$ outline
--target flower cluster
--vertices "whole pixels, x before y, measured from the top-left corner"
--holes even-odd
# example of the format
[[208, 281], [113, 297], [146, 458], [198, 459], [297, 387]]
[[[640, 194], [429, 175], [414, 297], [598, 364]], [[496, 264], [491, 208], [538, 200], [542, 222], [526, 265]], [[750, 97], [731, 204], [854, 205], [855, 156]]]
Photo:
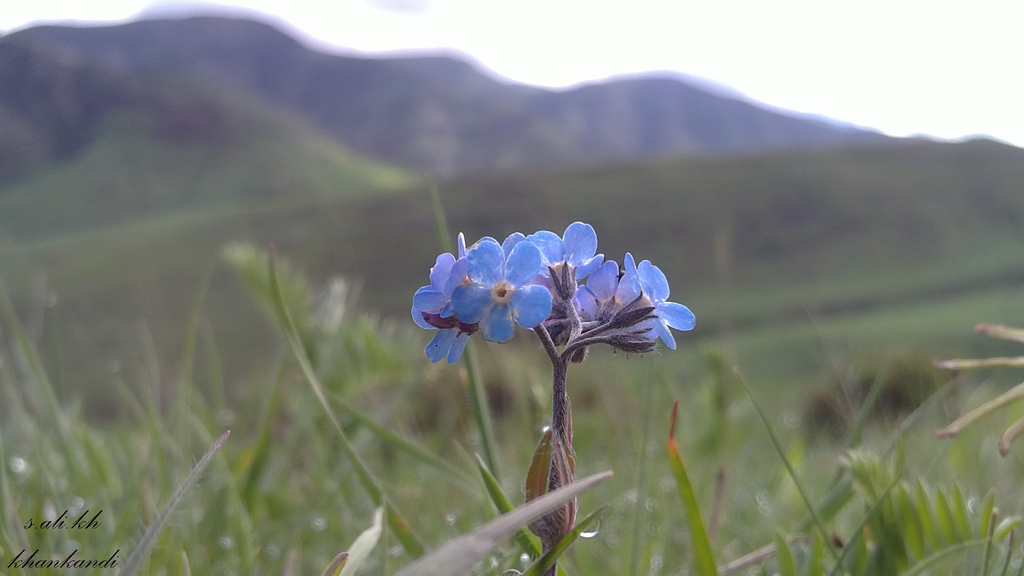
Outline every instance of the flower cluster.
[[645, 259], [637, 266], [631, 254], [625, 254], [623, 269], [597, 252], [597, 236], [590, 224], [576, 222], [568, 226], [562, 236], [543, 230], [527, 236], [516, 232], [501, 242], [487, 236], [467, 248], [462, 233], [459, 237], [458, 255], [440, 254], [430, 272], [430, 284], [415, 291], [411, 316], [420, 327], [439, 330], [424, 351], [433, 363], [445, 358], [452, 364], [460, 358], [469, 337], [478, 331], [488, 341], [505, 342], [512, 338], [516, 324], [529, 329], [544, 328], [555, 344], [577, 343], [582, 353], [588, 344], [605, 343], [631, 354], [654, 351], [656, 338], [673, 350], [676, 343], [670, 329], [689, 330], [695, 325], [694, 315], [683, 305], [667, 301], [670, 289], [664, 273]]

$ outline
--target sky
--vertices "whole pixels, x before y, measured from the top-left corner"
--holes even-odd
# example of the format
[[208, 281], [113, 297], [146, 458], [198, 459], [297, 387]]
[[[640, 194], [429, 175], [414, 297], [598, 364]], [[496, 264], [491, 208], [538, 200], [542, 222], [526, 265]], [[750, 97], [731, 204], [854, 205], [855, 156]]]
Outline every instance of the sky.
[[[560, 88], [626, 74], [667, 71], [704, 79], [774, 107], [821, 116], [875, 129], [894, 136], [925, 135], [949, 140], [984, 135], [1024, 147], [1024, 33], [1024, 8], [1016, 8], [1017, 0], [865, 0], [843, 2], [824, 0], [348, 0], [229, 0], [220, 3], [273, 22], [317, 49], [336, 53], [455, 50], [505, 79], [529, 84]], [[8, 2], [0, 13], [0, 33], [46, 22], [106, 23], [148, 16], [178, 15], [200, 9], [198, 3], [173, 0], [42, 0], [31, 2]]]

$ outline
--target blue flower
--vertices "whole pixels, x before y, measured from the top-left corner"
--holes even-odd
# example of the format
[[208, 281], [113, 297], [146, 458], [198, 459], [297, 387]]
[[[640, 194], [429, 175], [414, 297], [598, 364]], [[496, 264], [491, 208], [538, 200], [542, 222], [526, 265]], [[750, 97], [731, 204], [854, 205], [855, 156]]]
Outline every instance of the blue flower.
[[512, 235], [505, 243], [509, 248], [507, 254], [495, 239], [487, 237], [478, 242], [467, 251], [469, 282], [455, 287], [451, 295], [452, 312], [463, 322], [478, 325], [482, 328], [484, 339], [496, 342], [505, 342], [512, 338], [515, 322], [526, 328], [533, 328], [545, 320], [550, 314], [552, 303], [551, 295], [546, 287], [528, 284], [537, 277], [542, 265], [541, 251], [532, 242], [526, 241], [518, 235]]
[[449, 363], [456, 363], [461, 356], [469, 336], [479, 328], [475, 324], [462, 322], [453, 312], [451, 304], [451, 295], [455, 288], [468, 280], [468, 266], [464, 237], [459, 234], [459, 250], [460, 258], [456, 259], [452, 254], [444, 253], [438, 256], [430, 272], [431, 284], [418, 289], [414, 295], [411, 313], [415, 323], [425, 329], [437, 329], [438, 332], [426, 347], [425, 352], [431, 362], [437, 362], [446, 357]]
[[624, 260], [625, 277], [635, 278], [645, 296], [650, 299], [651, 305], [655, 307], [657, 318], [654, 322], [654, 331], [667, 347], [673, 350], [676, 348], [675, 340], [669, 328], [674, 328], [680, 330], [691, 330], [695, 325], [695, 316], [687, 307], [680, 304], [666, 301], [670, 293], [670, 289], [666, 277], [658, 267], [645, 260], [635, 267], [631, 253], [626, 253]]
[[552, 232], [546, 230], [537, 232], [524, 238], [536, 245], [540, 249], [542, 256], [542, 264], [541, 275], [548, 276], [548, 267], [556, 267], [565, 262], [575, 268], [575, 280], [580, 281], [598, 268], [603, 260], [603, 254], [595, 255], [597, 247], [597, 239], [595, 231], [591, 225], [580, 222], [574, 222], [567, 227], [562, 237]]
[[581, 287], [577, 295], [577, 302], [583, 318], [590, 321], [607, 321], [617, 310], [633, 302], [642, 293], [638, 279], [634, 276], [619, 276], [619, 268], [616, 262], [610, 260], [604, 262], [599, 268], [590, 275], [586, 285]]

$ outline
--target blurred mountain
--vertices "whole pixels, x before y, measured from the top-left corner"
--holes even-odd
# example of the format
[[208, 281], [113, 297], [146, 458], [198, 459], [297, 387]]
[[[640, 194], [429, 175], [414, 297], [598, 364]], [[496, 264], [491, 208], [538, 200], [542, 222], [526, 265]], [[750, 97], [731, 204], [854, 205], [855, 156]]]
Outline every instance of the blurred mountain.
[[[352, 150], [387, 162], [444, 175], [592, 165], [620, 161], [689, 155], [725, 155], [787, 149], [803, 149], [888, 142], [892, 140], [874, 131], [778, 111], [721, 95], [675, 77], [629, 77], [558, 92], [499, 82], [466, 62], [448, 57], [358, 58], [315, 52], [272, 26], [250, 20], [214, 17], [181, 19], [149, 20], [114, 26], [90, 27], [42, 26], [19, 31], [0, 39], [3, 43], [30, 46], [95, 67], [97, 75], [81, 80], [82, 89], [103, 92], [111, 74], [170, 74], [241, 91], [297, 115]], [[89, 106], [77, 107], [73, 120], [84, 124], [63, 124], [69, 109], [40, 91], [36, 110], [57, 106], [51, 121], [67, 127], [69, 141], [52, 142], [51, 153], [68, 154], [88, 133], [73, 128], [88, 128]], [[15, 150], [0, 149], [1, 154], [18, 156], [6, 162], [30, 167], [41, 153], [37, 143], [21, 154]], [[34, 142], [31, 130], [15, 121], [2, 129], [19, 142]], [[29, 82], [17, 88], [25, 94], [46, 88]], [[115, 96], [109, 94], [100, 100], [113, 107]], [[7, 112], [0, 108], [0, 120], [7, 124]]]
[[24, 43], [0, 40], [0, 244], [74, 229], [93, 228], [142, 216], [203, 207], [228, 206], [239, 200], [290, 202], [311, 197], [342, 196], [407, 186], [412, 181], [404, 170], [359, 156], [310, 127], [304, 121], [237, 90], [212, 89], [204, 83], [163, 74], [106, 67]]

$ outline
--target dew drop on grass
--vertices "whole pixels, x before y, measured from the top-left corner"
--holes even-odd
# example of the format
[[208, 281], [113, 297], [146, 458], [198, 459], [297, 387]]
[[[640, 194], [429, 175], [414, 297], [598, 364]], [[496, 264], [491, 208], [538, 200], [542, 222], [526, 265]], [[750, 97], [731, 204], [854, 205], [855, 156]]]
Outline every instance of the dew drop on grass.
[[325, 518], [321, 516], [317, 516], [312, 519], [311, 523], [312, 527], [315, 531], [320, 532], [324, 530], [327, 526], [327, 522]]
[[524, 553], [522, 553], [520, 557], [520, 562], [523, 566], [527, 566], [530, 562], [531, 558], [528, 554]]
[[761, 514], [766, 516], [772, 514], [772, 508], [770, 500], [768, 495], [764, 492], [760, 492], [755, 495], [756, 502], [757, 500], [758, 509]]
[[278, 546], [274, 544], [269, 544], [264, 547], [264, 553], [266, 557], [270, 560], [276, 560], [280, 555], [280, 550]]
[[84, 499], [76, 496], [72, 500], [69, 510], [69, 512], [76, 512], [84, 507]]
[[456, 520], [456, 518], [454, 514], [448, 513], [449, 514], [445, 514], [445, 521], [449, 526], [453, 526]]
[[28, 466], [25, 460], [19, 457], [12, 457], [9, 461], [9, 467], [12, 473], [17, 475], [21, 475], [27, 472]]
[[967, 501], [967, 506], [970, 513], [974, 513], [976, 510], [977, 502], [977, 498], [971, 498]]
[[581, 538], [588, 539], [593, 538], [598, 535], [600, 528], [600, 519], [598, 519], [592, 527], [580, 533], [579, 537]]
[[228, 536], [221, 536], [218, 541], [218, 545], [223, 549], [227, 550], [233, 548], [233, 540]]

